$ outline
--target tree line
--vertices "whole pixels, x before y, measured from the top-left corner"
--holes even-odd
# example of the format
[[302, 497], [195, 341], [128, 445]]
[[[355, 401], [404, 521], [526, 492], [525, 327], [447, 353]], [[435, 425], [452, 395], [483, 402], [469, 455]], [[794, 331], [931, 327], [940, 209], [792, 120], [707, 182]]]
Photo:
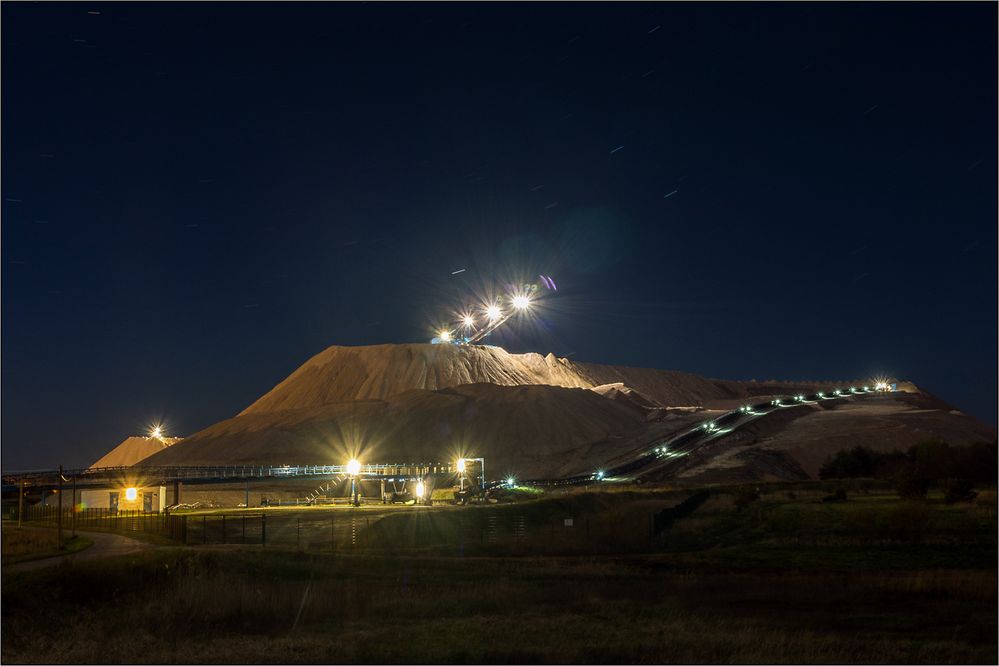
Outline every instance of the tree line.
[[931, 486], [941, 488], [948, 502], [967, 500], [974, 497], [973, 487], [977, 485], [996, 485], [999, 462], [996, 442], [984, 442], [963, 446], [952, 446], [940, 439], [927, 439], [916, 444], [905, 451], [880, 452], [864, 446], [858, 446], [840, 451], [826, 460], [819, 470], [819, 478], [824, 479], [868, 478], [894, 480], [899, 495], [909, 498], [924, 498]]

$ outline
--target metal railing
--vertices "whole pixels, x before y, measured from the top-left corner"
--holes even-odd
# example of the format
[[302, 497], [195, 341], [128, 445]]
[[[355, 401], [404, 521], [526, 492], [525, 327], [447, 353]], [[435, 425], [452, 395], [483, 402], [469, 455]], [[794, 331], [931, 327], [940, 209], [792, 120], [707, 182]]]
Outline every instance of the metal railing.
[[[146, 466], [139, 464], [134, 466], [124, 466], [63, 470], [62, 475], [65, 480], [75, 479], [79, 486], [94, 485], [114, 481], [130, 484], [164, 485], [177, 481], [235, 481], [270, 478], [275, 479], [344, 476], [349, 476], [345, 465], [225, 465], [203, 466]], [[364, 478], [410, 479], [433, 474], [457, 474], [454, 463], [423, 462], [412, 463], [362, 464], [357, 477]], [[59, 470], [36, 470], [23, 472], [12, 472], [3, 474], [3, 485], [15, 486], [24, 481], [32, 485], [58, 485]]]

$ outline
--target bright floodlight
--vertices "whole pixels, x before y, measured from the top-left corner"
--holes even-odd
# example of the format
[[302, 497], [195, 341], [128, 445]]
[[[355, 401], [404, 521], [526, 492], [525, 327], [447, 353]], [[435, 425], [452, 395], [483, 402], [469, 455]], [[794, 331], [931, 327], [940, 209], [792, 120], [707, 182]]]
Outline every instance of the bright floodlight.
[[440, 340], [445, 342], [450, 341], [451, 337], [451, 332], [448, 330], [441, 330], [439, 333]]
[[515, 484], [515, 479], [512, 477], [508, 477], [506, 480], [506, 485], [512, 488]]
[[473, 317], [470, 315], [465, 315], [462, 320], [463, 325], [467, 328], [473, 327], [475, 322]]
[[456, 466], [458, 473], [464, 473], [466, 470], [466, 462], [463, 458], [457, 460]]
[[416, 490], [415, 490], [417, 498], [423, 499], [425, 492], [425, 486], [423, 480], [417, 482], [416, 486]]
[[135, 501], [137, 497], [137, 489], [133, 487], [125, 489], [125, 497], [127, 501]]
[[150, 433], [150, 437], [158, 439], [162, 437], [162, 428], [160, 425], [156, 425], [151, 429]]
[[347, 472], [352, 476], [356, 476], [360, 471], [361, 467], [361, 463], [356, 459], [352, 459], [347, 463], [346, 468]]
[[502, 313], [499, 307], [495, 305], [489, 305], [485, 311], [486, 315], [490, 321], [493, 321], [500, 318]]
[[512, 298], [512, 303], [515, 308], [519, 310], [525, 310], [529, 307], [530, 303], [530, 299], [525, 295], [517, 295]]

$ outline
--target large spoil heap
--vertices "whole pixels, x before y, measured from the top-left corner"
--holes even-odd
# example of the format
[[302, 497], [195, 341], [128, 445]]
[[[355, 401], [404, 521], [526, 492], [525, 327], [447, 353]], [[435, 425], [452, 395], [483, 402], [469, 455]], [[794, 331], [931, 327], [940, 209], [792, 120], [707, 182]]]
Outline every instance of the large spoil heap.
[[[354, 456], [369, 462], [448, 460], [461, 455], [486, 457], [494, 473], [547, 478], [588, 472], [717, 413], [761, 397], [831, 389], [836, 383], [744, 382], [709, 379], [683, 372], [582, 363], [536, 354], [511, 354], [495, 346], [407, 344], [354, 347], [333, 346], [319, 353], [235, 417], [217, 423], [146, 459], [145, 463], [168, 465], [276, 464], [339, 464]], [[762, 419], [751, 441], [740, 444], [776, 447], [777, 455], [798, 457], [803, 462], [773, 465], [774, 474], [797, 476], [811, 471], [816, 458], [863, 438], [878, 440], [882, 431], [892, 431], [891, 446], [904, 446], [942, 429], [955, 444], [989, 438], [989, 429], [909, 385], [907, 393], [870, 402], [803, 409], [780, 419]], [[718, 448], [724, 474], [770, 474]], [[813, 418], [798, 430], [810, 443], [806, 450], [782, 435], [803, 416], [836, 410], [840, 418]]]

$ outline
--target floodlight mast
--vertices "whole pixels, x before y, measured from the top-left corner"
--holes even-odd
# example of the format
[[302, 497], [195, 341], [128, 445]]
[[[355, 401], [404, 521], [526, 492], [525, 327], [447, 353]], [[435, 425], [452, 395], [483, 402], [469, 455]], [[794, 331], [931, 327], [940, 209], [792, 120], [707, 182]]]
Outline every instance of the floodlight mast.
[[507, 322], [511, 317], [520, 312], [525, 312], [530, 309], [533, 300], [532, 295], [538, 293], [542, 288], [553, 291], [557, 291], [557, 286], [551, 277], [540, 275], [536, 283], [522, 285], [508, 297], [509, 302], [506, 311], [501, 310], [499, 304], [495, 302], [486, 305], [485, 309], [486, 325], [478, 329], [475, 324], [475, 318], [469, 313], [463, 314], [459, 325], [473, 334], [469, 337], [457, 337], [447, 328], [439, 330], [437, 339], [442, 343], [465, 344], [473, 344], [477, 343]]
[[494, 331], [507, 321], [514, 313], [514, 311], [510, 311], [510, 312], [491, 322], [485, 327], [481, 329], [474, 335], [468, 339], [466, 344], [474, 344]]

